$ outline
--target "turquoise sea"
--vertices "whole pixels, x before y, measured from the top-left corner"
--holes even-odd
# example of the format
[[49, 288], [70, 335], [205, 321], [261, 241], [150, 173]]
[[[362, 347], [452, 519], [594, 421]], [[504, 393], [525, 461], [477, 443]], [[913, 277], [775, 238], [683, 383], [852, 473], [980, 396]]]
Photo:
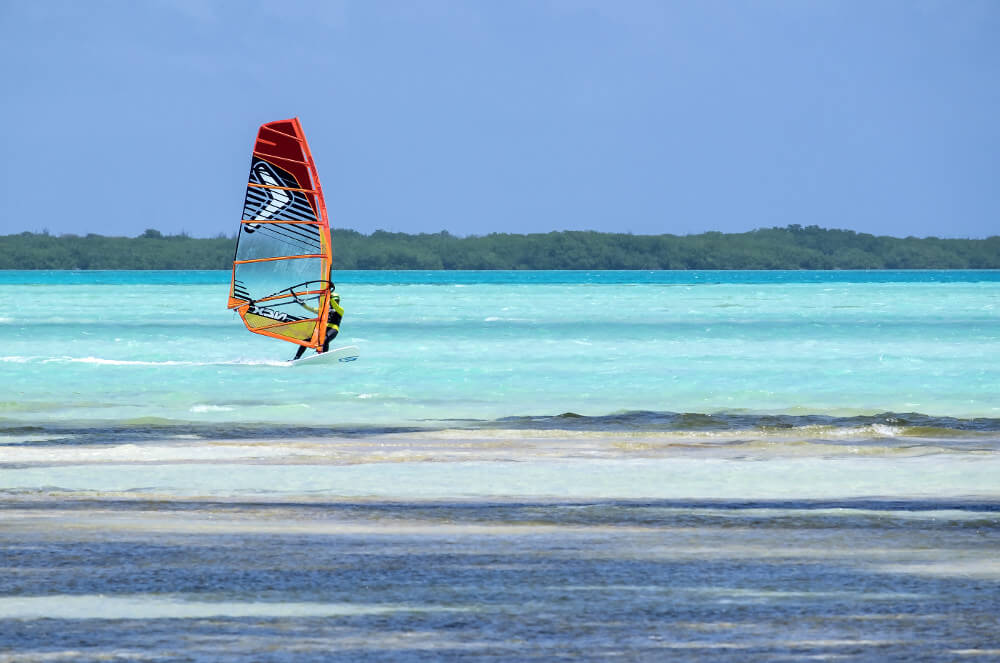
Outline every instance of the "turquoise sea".
[[0, 661], [143, 659], [190, 660], [794, 660], [1000, 660], [1000, 271], [804, 272], [343, 272], [335, 275], [346, 313], [337, 345], [358, 345], [360, 360], [337, 366], [289, 366], [295, 347], [250, 333], [226, 306], [229, 272], [0, 272]]

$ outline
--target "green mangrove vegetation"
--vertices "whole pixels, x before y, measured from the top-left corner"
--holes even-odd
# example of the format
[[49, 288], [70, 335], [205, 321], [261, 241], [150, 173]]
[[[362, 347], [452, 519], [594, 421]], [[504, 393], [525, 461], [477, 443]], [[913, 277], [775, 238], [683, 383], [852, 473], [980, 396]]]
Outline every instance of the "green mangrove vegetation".
[[[444, 232], [429, 234], [410, 234], [379, 231], [366, 235], [352, 230], [333, 230], [336, 269], [586, 269], [591, 270], [652, 269], [1000, 269], [1000, 235], [983, 239], [899, 238], [808, 226], [793, 225], [783, 228], [770, 228], [741, 233], [710, 232], [694, 235], [638, 235], [581, 231], [565, 231], [540, 234], [502, 234], [460, 237]], [[28, 232], [0, 236], [0, 269], [229, 269], [233, 257], [235, 237], [193, 238], [185, 234], [169, 236], [150, 228], [137, 237], [111, 237], [93, 234], [83, 236]]]

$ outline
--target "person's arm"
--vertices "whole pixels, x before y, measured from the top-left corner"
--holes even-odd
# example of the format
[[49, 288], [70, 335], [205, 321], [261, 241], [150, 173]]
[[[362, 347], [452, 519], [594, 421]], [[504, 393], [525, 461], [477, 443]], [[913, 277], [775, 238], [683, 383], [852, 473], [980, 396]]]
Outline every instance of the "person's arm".
[[293, 296], [296, 302], [301, 306], [307, 310], [315, 314], [319, 315], [319, 307], [314, 308], [301, 299], [293, 292]]

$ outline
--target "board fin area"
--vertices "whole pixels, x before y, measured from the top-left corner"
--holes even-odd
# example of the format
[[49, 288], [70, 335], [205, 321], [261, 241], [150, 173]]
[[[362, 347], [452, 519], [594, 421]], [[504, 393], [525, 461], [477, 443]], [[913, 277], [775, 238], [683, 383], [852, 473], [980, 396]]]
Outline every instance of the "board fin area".
[[345, 347], [333, 348], [324, 353], [320, 353], [308, 354], [297, 360], [290, 360], [289, 364], [296, 366], [308, 365], [315, 366], [342, 363], [340, 364], [355, 362], [359, 357], [360, 351], [357, 346], [343, 346]]

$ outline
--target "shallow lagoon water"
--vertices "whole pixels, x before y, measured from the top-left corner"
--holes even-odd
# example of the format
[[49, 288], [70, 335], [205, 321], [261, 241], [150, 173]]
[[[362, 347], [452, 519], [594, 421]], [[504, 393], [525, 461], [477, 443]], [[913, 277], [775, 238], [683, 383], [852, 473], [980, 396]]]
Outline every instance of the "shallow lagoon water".
[[340, 340], [361, 347], [360, 361], [326, 370], [286, 365], [291, 348], [248, 333], [224, 306], [227, 272], [3, 272], [0, 287], [9, 305], [0, 321], [0, 660], [188, 659], [193, 660], [657, 659], [704, 660], [989, 660], [1000, 656], [1000, 308], [999, 272], [628, 272], [342, 273], [337, 280], [347, 311]]

